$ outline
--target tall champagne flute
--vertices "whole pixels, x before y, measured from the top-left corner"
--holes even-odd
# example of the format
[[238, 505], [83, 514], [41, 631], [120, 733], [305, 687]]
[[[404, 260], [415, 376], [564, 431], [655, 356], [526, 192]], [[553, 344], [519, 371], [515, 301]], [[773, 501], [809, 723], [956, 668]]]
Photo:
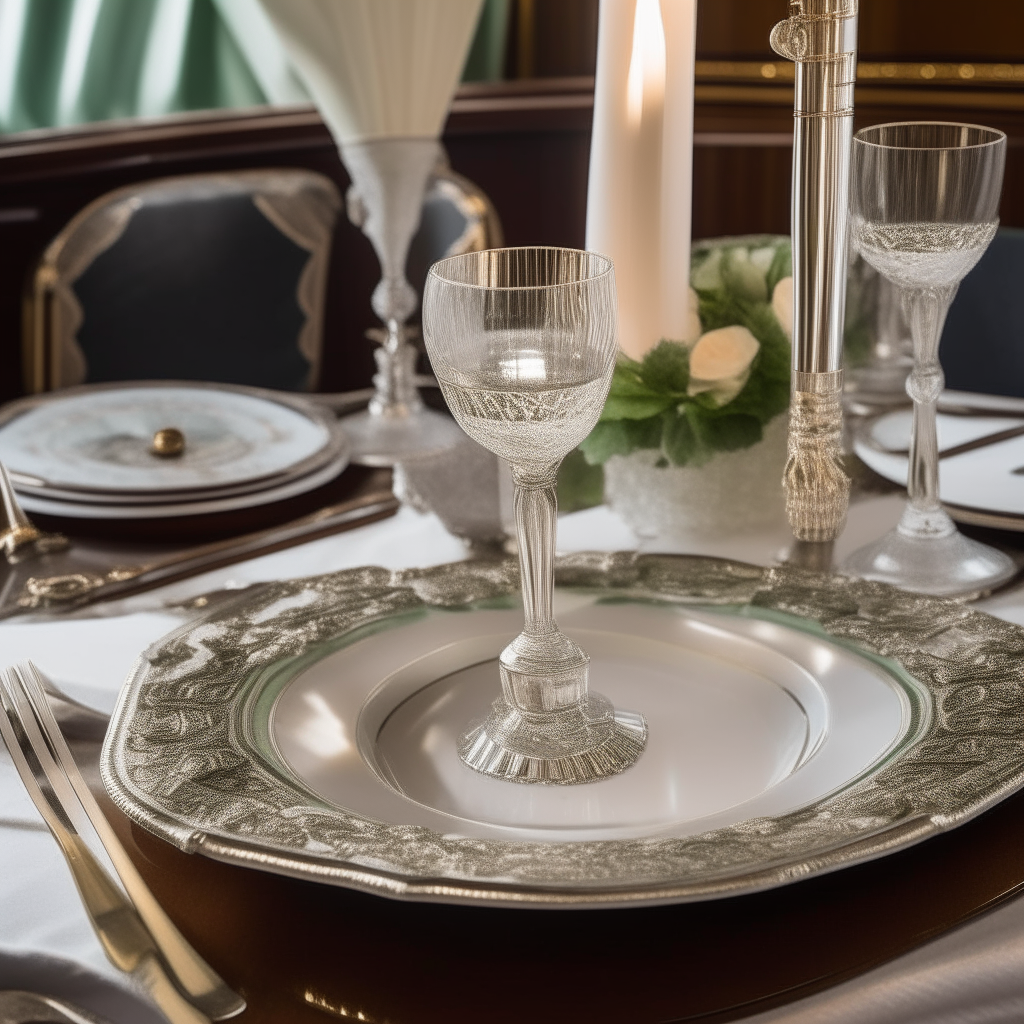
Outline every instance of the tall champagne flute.
[[1016, 570], [1005, 554], [961, 535], [940, 503], [936, 403], [945, 383], [937, 352], [944, 320], [960, 281], [976, 264], [996, 233], [1007, 137], [997, 130], [966, 124], [907, 122], [868, 127], [855, 134], [850, 209], [852, 242], [864, 259], [899, 288], [913, 339], [914, 365], [905, 385], [914, 405], [908, 476], [908, 501], [898, 526], [876, 542], [853, 553], [843, 565], [846, 572], [920, 592], [953, 596], [986, 592], [1010, 578]]
[[561, 460], [587, 436], [597, 421], [608, 392], [617, 350], [615, 287], [611, 260], [594, 253], [558, 248], [521, 248], [483, 251], [444, 259], [430, 268], [424, 293], [423, 334], [432, 365], [448, 404], [461, 427], [472, 438], [510, 464], [515, 484], [514, 502], [526, 627], [499, 655], [501, 691], [486, 720], [469, 724], [458, 745], [463, 762], [482, 773], [517, 782], [584, 783], [615, 774], [632, 765], [646, 744], [646, 723], [640, 714], [615, 710], [606, 699], [588, 690], [588, 655], [559, 629], [553, 615], [553, 567], [556, 527], [556, 475]]

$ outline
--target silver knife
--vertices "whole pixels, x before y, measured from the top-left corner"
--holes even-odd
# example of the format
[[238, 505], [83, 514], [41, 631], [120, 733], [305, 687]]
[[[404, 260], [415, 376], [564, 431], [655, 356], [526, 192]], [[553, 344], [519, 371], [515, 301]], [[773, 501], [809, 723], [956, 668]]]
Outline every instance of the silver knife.
[[[363, 525], [393, 515], [400, 503], [389, 490], [376, 490], [284, 524], [234, 538], [185, 549], [167, 556], [148, 559], [138, 564], [118, 565], [97, 572], [86, 564], [75, 566], [74, 550], [58, 559], [46, 557], [12, 568], [0, 592], [0, 619], [43, 609], [72, 610], [91, 603], [126, 597], [211, 570]], [[63, 571], [47, 574], [39, 570], [49, 565], [60, 567]]]

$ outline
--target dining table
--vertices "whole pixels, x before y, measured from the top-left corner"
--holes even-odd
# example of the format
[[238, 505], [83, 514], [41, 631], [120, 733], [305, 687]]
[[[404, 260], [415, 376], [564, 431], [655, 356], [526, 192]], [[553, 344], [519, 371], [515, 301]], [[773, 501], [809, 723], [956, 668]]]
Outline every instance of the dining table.
[[[200, 612], [214, 598], [272, 580], [301, 577], [371, 564], [397, 570], [464, 561], [468, 546], [446, 531], [437, 515], [403, 506], [393, 516], [136, 594], [61, 613], [41, 611], [0, 621], [0, 665], [31, 660], [72, 699], [109, 714], [141, 651]], [[777, 1005], [756, 1004], [703, 1019], [743, 1019], [765, 1024], [996, 1024], [1024, 1019], [1024, 897], [1016, 895], [1024, 872], [978, 863], [986, 889], [943, 927], [921, 926], [894, 957], [883, 939], [896, 925], [884, 906], [876, 907], [877, 955], [860, 958], [862, 966], [832, 975], [774, 1000]], [[107, 961], [83, 909], [61, 854], [24, 790], [6, 752], [0, 748], [0, 989], [26, 989], [64, 998], [116, 1024], [148, 1024], [162, 1019], [144, 995]], [[559, 517], [558, 552], [650, 550], [612, 509], [603, 505]], [[903, 495], [882, 489], [859, 494], [852, 505], [848, 526], [836, 546], [837, 559], [896, 523], [902, 507]], [[790, 540], [783, 525], [740, 537], [693, 541], [688, 551], [766, 565], [783, 558]], [[980, 820], [996, 843], [1013, 850], [1024, 836], [1024, 804], [1013, 796]], [[975, 603], [975, 608], [1024, 627], [1024, 585], [1017, 582]], [[847, 921], [838, 913], [812, 940], [823, 947], [843, 941]], [[738, 979], [757, 965], [739, 961], [722, 968]], [[853, 868], [832, 874], [831, 893], [838, 893]], [[931, 875], [921, 872], [922, 902], [930, 900]], [[356, 1016], [324, 1006], [323, 1020]], [[1024, 563], [1024, 552], [1013, 550], [1014, 538], [1001, 534], [1012, 554]], [[764, 949], [764, 956], [784, 960], [787, 949]], [[367, 913], [390, 902], [370, 895]], [[805, 956], [808, 943], [792, 945], [791, 956]], [[536, 1022], [552, 1020], [539, 1001]], [[963, 877], [965, 891], [978, 878]], [[96, 779], [94, 764], [82, 767]]]

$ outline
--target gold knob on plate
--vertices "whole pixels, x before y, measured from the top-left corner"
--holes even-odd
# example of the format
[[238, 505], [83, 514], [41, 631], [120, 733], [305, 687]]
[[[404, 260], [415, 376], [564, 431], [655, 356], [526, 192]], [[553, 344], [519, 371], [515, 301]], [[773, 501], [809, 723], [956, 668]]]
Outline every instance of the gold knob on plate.
[[185, 449], [185, 436], [178, 428], [168, 427], [155, 432], [150, 448], [151, 454], [164, 458], [168, 458], [181, 456]]

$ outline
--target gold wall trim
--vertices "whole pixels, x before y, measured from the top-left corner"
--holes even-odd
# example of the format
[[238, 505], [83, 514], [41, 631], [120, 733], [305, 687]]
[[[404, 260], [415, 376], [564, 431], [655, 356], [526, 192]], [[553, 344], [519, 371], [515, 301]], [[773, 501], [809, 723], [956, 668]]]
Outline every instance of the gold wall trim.
[[[858, 66], [857, 106], [901, 106], [1019, 111], [1024, 109], [1024, 65], [996, 64], [886, 64], [861, 62]], [[768, 106], [791, 106], [795, 64], [788, 62], [728, 62], [696, 61], [696, 101], [711, 104], [744, 104]], [[971, 68], [973, 73], [967, 74], [964, 68]]]
[[[880, 83], [925, 85], [954, 83], [958, 85], [981, 86], [1024, 84], [1024, 64], [995, 63], [899, 62], [858, 62], [857, 76], [859, 84]], [[786, 61], [709, 61], [697, 60], [696, 65], [697, 82], [744, 81], [793, 82], [795, 65]]]

